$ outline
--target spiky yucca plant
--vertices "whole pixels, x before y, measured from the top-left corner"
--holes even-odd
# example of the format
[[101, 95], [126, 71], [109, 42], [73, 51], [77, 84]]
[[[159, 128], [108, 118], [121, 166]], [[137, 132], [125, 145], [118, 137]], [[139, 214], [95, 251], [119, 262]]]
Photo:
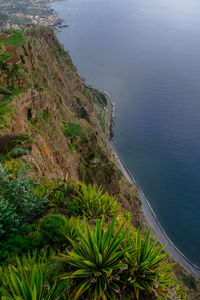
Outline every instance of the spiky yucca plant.
[[111, 216], [115, 216], [119, 210], [120, 208], [116, 196], [112, 197], [106, 192], [107, 193], [104, 192], [102, 187], [99, 188], [95, 185], [90, 185], [92, 184], [87, 185], [83, 183], [78, 183], [76, 188], [77, 196], [73, 197], [80, 203], [82, 211], [84, 215], [91, 219], [95, 219], [103, 216], [104, 215]]
[[129, 294], [130, 294], [132, 290], [137, 299], [140, 299], [140, 294], [158, 294], [163, 296], [167, 295], [168, 288], [173, 285], [173, 281], [172, 277], [173, 271], [170, 264], [167, 263], [165, 259], [168, 253], [163, 253], [164, 246], [157, 246], [157, 241], [150, 243], [150, 235], [151, 231], [149, 230], [146, 235], [145, 239], [142, 242], [140, 230], [139, 228], [135, 234], [129, 233], [125, 247], [129, 247], [124, 256], [124, 261], [128, 264], [128, 269], [122, 274], [121, 278], [124, 284], [124, 286], [128, 288]]
[[107, 230], [105, 228], [105, 224], [104, 220], [100, 221], [97, 221], [95, 228], [90, 228], [87, 221], [84, 221], [85, 229], [78, 229], [79, 243], [75, 243], [73, 240], [69, 239], [74, 249], [66, 255], [63, 254], [57, 258], [72, 266], [72, 272], [63, 274], [59, 277], [62, 279], [68, 279], [70, 278], [74, 280], [74, 288], [72, 294], [74, 300], [84, 294], [85, 299], [97, 300], [98, 299], [116, 299], [116, 295], [120, 290], [118, 283], [119, 283], [119, 273], [126, 266], [120, 261], [127, 249], [121, 249], [121, 244], [127, 233], [127, 231], [123, 232], [123, 224], [117, 232], [114, 232], [115, 222], [114, 218]]
[[46, 254], [40, 257], [36, 251], [31, 256], [30, 252], [27, 256], [24, 255], [21, 260], [16, 256], [16, 265], [10, 265], [7, 267], [0, 269], [0, 295], [2, 300], [53, 300], [60, 299], [60, 296], [64, 290], [66, 290], [64, 283], [54, 282], [51, 286], [48, 279], [48, 264], [46, 258]]

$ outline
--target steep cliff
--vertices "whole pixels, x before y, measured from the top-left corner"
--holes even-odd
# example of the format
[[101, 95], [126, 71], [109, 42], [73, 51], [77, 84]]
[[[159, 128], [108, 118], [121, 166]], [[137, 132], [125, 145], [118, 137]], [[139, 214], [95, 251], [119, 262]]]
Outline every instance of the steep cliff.
[[22, 37], [18, 31], [9, 31], [3, 35], [0, 41], [0, 45], [3, 49], [2, 56], [9, 51], [9, 57], [5, 57], [0, 60], [0, 97], [1, 101], [0, 108], [0, 161], [18, 157], [26, 161], [30, 158], [36, 177], [42, 180], [54, 179], [58, 177], [63, 177], [68, 173], [69, 177], [83, 181], [95, 183], [102, 186], [111, 193], [119, 195], [125, 206], [132, 210], [135, 224], [139, 224], [141, 220], [141, 208], [136, 189], [126, 182], [118, 170], [112, 155], [107, 145], [109, 133], [109, 118], [107, 98], [96, 90], [87, 87], [77, 73], [69, 55], [60, 44], [51, 30], [30, 25], [25, 28]]

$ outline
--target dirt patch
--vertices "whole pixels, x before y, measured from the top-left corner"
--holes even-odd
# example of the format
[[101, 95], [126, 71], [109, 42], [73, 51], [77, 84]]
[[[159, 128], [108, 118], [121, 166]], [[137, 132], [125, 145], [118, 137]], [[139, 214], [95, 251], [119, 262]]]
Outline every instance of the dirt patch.
[[2, 40], [8, 37], [8, 34], [6, 33], [1, 33], [0, 36], [0, 40]]
[[5, 45], [6, 51], [13, 53], [13, 54], [8, 60], [9, 63], [11, 63], [15, 64], [20, 62], [20, 59], [17, 53], [17, 48], [15, 46], [11, 45]]

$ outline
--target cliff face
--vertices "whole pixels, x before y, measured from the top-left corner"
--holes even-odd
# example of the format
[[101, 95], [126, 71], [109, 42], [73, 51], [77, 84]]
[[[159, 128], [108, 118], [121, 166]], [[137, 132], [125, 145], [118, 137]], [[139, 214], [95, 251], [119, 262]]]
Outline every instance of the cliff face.
[[0, 110], [0, 159], [4, 160], [20, 156], [25, 161], [30, 159], [36, 176], [42, 180], [48, 180], [66, 176], [66, 172], [73, 179], [100, 184], [108, 191], [119, 195], [125, 206], [134, 212], [134, 221], [137, 225], [140, 221], [141, 211], [136, 189], [130, 186], [121, 175], [107, 146], [107, 141], [109, 133], [109, 120], [108, 105], [106, 97], [97, 91], [86, 87], [78, 75], [69, 55], [59, 43], [51, 30], [30, 25], [25, 28], [21, 42], [10, 46], [5, 42], [13, 38], [15, 32], [9, 32], [4, 40], [3, 47], [9, 47], [11, 53], [8, 59], [0, 60], [0, 97], [1, 101]]

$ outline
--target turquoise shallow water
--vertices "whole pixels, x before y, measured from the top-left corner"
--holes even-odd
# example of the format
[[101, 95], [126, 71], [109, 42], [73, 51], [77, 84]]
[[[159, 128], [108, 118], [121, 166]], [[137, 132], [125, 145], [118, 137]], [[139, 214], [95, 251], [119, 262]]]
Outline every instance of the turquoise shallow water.
[[200, 244], [200, 2], [196, 0], [85, 0], [64, 0], [53, 3], [53, 7], [70, 27], [62, 29], [57, 35], [60, 40], [69, 51], [79, 72], [85, 79], [96, 87], [105, 90], [110, 93], [113, 100], [116, 104], [116, 122], [114, 143], [120, 155], [147, 197], [159, 221], [169, 237], [185, 256], [200, 267], [200, 256], [199, 252]]

